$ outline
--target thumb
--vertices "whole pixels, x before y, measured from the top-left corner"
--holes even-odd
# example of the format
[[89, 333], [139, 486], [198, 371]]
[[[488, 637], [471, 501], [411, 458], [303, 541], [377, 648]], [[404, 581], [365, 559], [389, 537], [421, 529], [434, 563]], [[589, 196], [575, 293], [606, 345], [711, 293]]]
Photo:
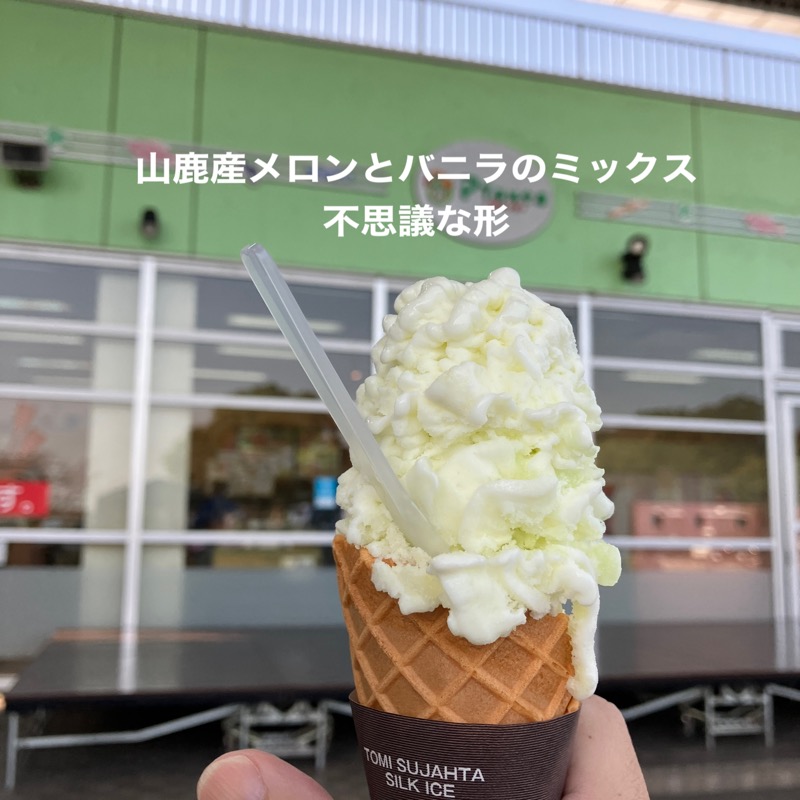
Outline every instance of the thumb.
[[197, 785], [197, 800], [332, 800], [331, 796], [318, 784], [304, 773], [273, 755], [255, 750], [244, 750], [221, 756], [209, 765], [202, 774]]

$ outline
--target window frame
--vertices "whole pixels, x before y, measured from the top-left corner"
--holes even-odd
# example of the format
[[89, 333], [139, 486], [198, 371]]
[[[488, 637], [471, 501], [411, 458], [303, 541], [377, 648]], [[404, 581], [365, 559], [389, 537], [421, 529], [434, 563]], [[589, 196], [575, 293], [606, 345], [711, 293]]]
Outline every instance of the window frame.
[[[157, 342], [220, 343], [275, 346], [280, 335], [206, 331], [182, 331], [155, 327], [155, 294], [159, 274], [203, 275], [248, 281], [244, 268], [231, 262], [147, 254], [136, 254], [56, 246], [0, 243], [0, 257], [138, 271], [138, 315], [134, 326], [87, 322], [40, 320], [0, 314], [0, 329], [73, 333], [134, 340], [136, 372], [131, 392], [120, 392], [0, 385], [0, 397], [27, 399], [59, 399], [131, 406], [130, 487], [125, 530], [0, 528], [0, 550], [10, 542], [124, 544], [125, 558], [121, 628], [134, 630], [137, 625], [144, 546], [224, 543], [244, 547], [330, 545], [332, 531], [292, 531], [277, 537], [273, 531], [145, 531], [143, 527], [144, 489], [149, 412], [155, 407], [207, 407], [328, 413], [320, 400], [298, 398], [244, 397], [204, 394], [158, 394], [151, 392], [152, 351]], [[777, 398], [782, 386], [800, 381], [800, 371], [783, 368], [782, 332], [800, 332], [800, 316], [750, 308], [548, 291], [529, 287], [547, 301], [576, 308], [578, 324], [577, 341], [590, 385], [596, 368], [639, 368], [643, 360], [594, 355], [593, 348], [594, 313], [598, 310], [755, 322], [760, 326], [762, 354], [759, 367], [715, 363], [647, 362], [649, 368], [722, 376], [746, 377], [763, 380], [765, 416], [763, 421], [652, 417], [641, 415], [604, 415], [605, 427], [740, 433], [765, 437], [769, 494], [770, 537], [758, 539], [702, 540], [705, 547], [753, 549], [772, 552], [774, 615], [787, 608], [784, 588], [783, 541], [780, 525], [780, 468], [777, 445]], [[371, 329], [373, 342], [382, 336], [382, 320], [389, 311], [389, 296], [417, 279], [300, 269], [295, 265], [284, 269], [289, 282], [371, 291]], [[607, 540], [624, 550], [685, 549], [694, 543], [684, 539], [609, 536]], [[332, 351], [368, 353], [372, 342], [324, 337], [323, 341]]]

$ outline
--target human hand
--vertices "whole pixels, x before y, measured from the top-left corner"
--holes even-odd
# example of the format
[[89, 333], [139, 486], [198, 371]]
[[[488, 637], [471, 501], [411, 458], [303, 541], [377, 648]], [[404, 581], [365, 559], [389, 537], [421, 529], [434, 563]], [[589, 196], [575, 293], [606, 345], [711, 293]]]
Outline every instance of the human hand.
[[[595, 696], [583, 701], [563, 800], [649, 800], [647, 788], [624, 720], [615, 706]], [[331, 796], [318, 784], [305, 774], [274, 756], [257, 750], [246, 750], [222, 755], [203, 772], [197, 787], [198, 800], [332, 800]]]
[[573, 751], [565, 788], [564, 800], [649, 800], [649, 794], [625, 721], [616, 706], [596, 696], [583, 701], [573, 747]]
[[200, 777], [197, 787], [197, 800], [332, 800], [331, 796], [318, 784], [304, 773], [273, 755], [256, 750], [243, 750], [225, 754], [210, 764]]

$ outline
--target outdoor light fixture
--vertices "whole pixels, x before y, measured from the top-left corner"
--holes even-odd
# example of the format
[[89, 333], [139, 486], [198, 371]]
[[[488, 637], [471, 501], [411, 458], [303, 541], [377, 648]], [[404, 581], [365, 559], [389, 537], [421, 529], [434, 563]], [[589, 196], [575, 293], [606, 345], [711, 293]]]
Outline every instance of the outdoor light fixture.
[[153, 208], [147, 208], [143, 212], [139, 228], [142, 235], [145, 239], [152, 240], [156, 238], [160, 232], [160, 224], [157, 213]]
[[42, 185], [45, 174], [49, 168], [50, 156], [47, 144], [36, 139], [3, 136], [0, 140], [0, 166], [8, 170], [17, 185], [24, 188], [37, 188]]
[[622, 278], [628, 282], [642, 282], [645, 277], [643, 258], [649, 247], [649, 241], [645, 236], [638, 234], [631, 237], [626, 244], [626, 248], [620, 259], [623, 265]]

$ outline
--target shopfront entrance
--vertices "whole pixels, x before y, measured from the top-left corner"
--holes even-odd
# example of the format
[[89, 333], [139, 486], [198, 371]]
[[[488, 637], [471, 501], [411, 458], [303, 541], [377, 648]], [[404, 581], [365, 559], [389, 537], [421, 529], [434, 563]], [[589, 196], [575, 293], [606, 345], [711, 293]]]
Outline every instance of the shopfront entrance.
[[[0, 660], [30, 656], [59, 628], [184, 628], [342, 624], [329, 548], [337, 509], [329, 508], [333, 480], [348, 465], [346, 448], [241, 267], [230, 263], [0, 244], [0, 546]], [[622, 551], [623, 575], [618, 585], [602, 594], [602, 624], [800, 622], [800, 315], [617, 297], [542, 295], [563, 310], [573, 326], [586, 371], [603, 411], [598, 460], [616, 510], [605, 535]], [[381, 321], [406, 283], [398, 279], [359, 277], [318, 271], [290, 271], [291, 284], [344, 382], [353, 390], [369, 371], [371, 343], [381, 334]]]

